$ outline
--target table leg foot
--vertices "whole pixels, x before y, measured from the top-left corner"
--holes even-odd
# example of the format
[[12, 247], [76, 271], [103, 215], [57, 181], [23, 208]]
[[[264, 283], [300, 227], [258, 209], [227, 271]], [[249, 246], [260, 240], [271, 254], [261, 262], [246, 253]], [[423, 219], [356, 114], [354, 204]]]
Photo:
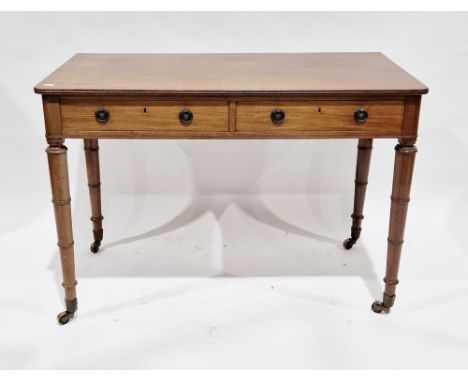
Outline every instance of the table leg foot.
[[97, 253], [99, 250], [103, 237], [103, 229], [99, 229], [97, 230], [93, 230], [94, 240], [90, 247], [90, 251], [93, 253]]
[[74, 318], [75, 313], [77, 310], [77, 300], [76, 298], [72, 300], [65, 300], [66, 305], [66, 309], [65, 311], [58, 314], [57, 317], [58, 324], [63, 325], [67, 324], [68, 322]]
[[347, 238], [349, 239], [344, 240], [343, 245], [343, 247], [347, 250], [351, 249], [352, 248], [355, 243], [356, 245], [357, 240], [352, 238]]
[[374, 301], [371, 307], [372, 311], [379, 314], [382, 313], [389, 313], [390, 309], [389, 307], [386, 307], [382, 301], [377, 300], [375, 301]]
[[100, 244], [101, 246], [101, 241], [95, 241], [91, 244], [90, 249], [90, 251], [93, 253], [97, 253], [99, 250]]
[[376, 313], [388, 313], [390, 312], [390, 308], [394, 305], [395, 298], [396, 296], [395, 295], [391, 296], [385, 293], [383, 295], [383, 301], [378, 300], [374, 301], [371, 307], [372, 310]]
[[70, 320], [74, 318], [74, 313], [66, 311], [62, 312], [57, 315], [57, 320], [59, 325], [63, 325], [67, 324]]

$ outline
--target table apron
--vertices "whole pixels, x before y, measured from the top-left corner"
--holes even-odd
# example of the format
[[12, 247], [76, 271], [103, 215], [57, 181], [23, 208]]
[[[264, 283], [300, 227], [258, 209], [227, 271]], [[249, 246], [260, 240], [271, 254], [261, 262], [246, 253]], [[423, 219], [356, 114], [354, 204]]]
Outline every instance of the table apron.
[[[94, 97], [90, 98], [71, 97], [44, 96], [44, 104], [54, 105], [59, 112], [60, 120], [55, 122], [52, 131], [47, 131], [47, 136], [54, 138], [79, 138], [152, 139], [310, 139], [333, 138], [386, 138], [415, 139], [417, 135], [420, 96], [410, 96], [399, 98], [387, 98], [378, 97], [365, 99], [361, 97], [338, 99], [248, 99], [184, 98], [180, 100], [174, 99]], [[364, 122], [355, 121], [355, 113], [359, 110], [364, 110], [369, 114]], [[179, 114], [184, 110], [189, 110], [193, 118], [187, 123], [183, 123]], [[104, 109], [108, 116], [107, 120], [99, 121], [95, 114], [98, 109]], [[272, 112], [280, 110], [284, 118], [278, 122], [273, 120]]]

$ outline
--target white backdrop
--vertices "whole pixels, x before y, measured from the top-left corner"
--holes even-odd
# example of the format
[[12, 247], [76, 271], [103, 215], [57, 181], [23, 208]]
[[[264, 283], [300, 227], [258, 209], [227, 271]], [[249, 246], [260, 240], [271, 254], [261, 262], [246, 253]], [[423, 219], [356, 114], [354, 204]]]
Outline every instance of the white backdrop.
[[[423, 98], [415, 193], [424, 185], [432, 190], [461, 189], [465, 183], [464, 174], [467, 165], [464, 120], [465, 100], [462, 91], [468, 83], [465, 72], [467, 63], [466, 14], [434, 13], [199, 13], [161, 13], [49, 14], [45, 13], [13, 14], [1, 14], [0, 59], [1, 141], [1, 173], [7, 175], [0, 191], [6, 195], [33, 194], [41, 209], [49, 193], [45, 159], [42, 149], [46, 147], [40, 97], [32, 93], [32, 86], [77, 52], [267, 52], [320, 51], [381, 51], [430, 86], [430, 94]], [[159, 194], [214, 193], [292, 193], [341, 192], [349, 194], [349, 182], [355, 151], [355, 143], [336, 141], [298, 141], [278, 142], [268, 141], [218, 142], [114, 142], [102, 142], [102, 164], [107, 193], [155, 193]], [[394, 142], [377, 143], [372, 171], [383, 175], [376, 183], [384, 182], [384, 190], [388, 191], [388, 172], [391, 168]], [[78, 180], [78, 169], [83, 163], [81, 143], [69, 141], [72, 183]], [[22, 222], [25, 216], [17, 211], [0, 222], [5, 230]], [[121, 176], [107, 176], [114, 168], [119, 168]], [[11, 204], [6, 196], [1, 203]]]
[[[462, 367], [461, 350], [468, 351], [466, 331], [461, 330], [468, 317], [468, 233], [468, 123], [466, 115], [468, 80], [468, 14], [460, 13], [303, 13], [0, 13], [0, 296], [0, 328], [13, 327], [10, 337], [0, 343], [0, 367], [414, 367]], [[174, 330], [163, 330], [169, 341], [183, 327], [201, 336], [173, 347], [177, 362], [163, 348], [158, 356], [149, 351], [142, 362], [122, 354], [107, 359], [83, 358], [78, 348], [73, 358], [45, 355], [37, 322], [47, 329], [51, 353], [64, 346], [64, 329], [53, 326], [53, 316], [61, 305], [61, 291], [54, 286], [60, 278], [49, 189], [41, 99], [32, 90], [35, 84], [76, 52], [300, 52], [305, 51], [381, 51], [431, 88], [423, 98], [415, 173], [405, 249], [401, 275], [402, 280], [394, 314], [378, 322], [375, 336], [395, 325], [399, 304], [403, 305], [400, 326], [416, 329], [410, 306], [416, 305], [421, 321], [430, 305], [438, 307], [426, 335], [403, 344], [423, 353], [419, 359], [397, 358], [393, 364], [384, 364], [384, 355], [361, 353], [362, 357], [348, 358], [356, 349], [329, 333], [337, 348], [313, 357], [304, 356], [323, 349], [323, 345], [311, 349], [318, 337], [298, 332], [261, 349], [263, 356], [244, 351], [247, 337], [256, 344], [270, 336], [268, 325], [243, 335], [224, 322], [221, 307], [217, 325], [212, 323], [214, 313], [179, 323]], [[352, 287], [338, 276], [356, 276], [368, 286], [359, 292], [356, 285], [356, 308], [350, 309], [364, 321], [373, 319], [367, 309], [373, 297], [380, 297], [385, 261], [385, 247], [395, 140], [375, 141], [362, 239], [353, 252], [362, 258], [346, 271], [339, 243], [350, 233], [356, 142], [335, 140], [311, 141], [112, 141], [100, 142], [105, 238], [102, 256], [93, 258], [87, 253], [91, 233], [82, 141], [68, 141], [80, 302], [83, 319], [66, 328], [71, 344], [99, 321], [103, 328], [122, 319], [123, 310], [134, 312], [119, 332], [135, 327], [134, 307], [145, 292], [154, 310], [144, 314], [159, 317], [168, 307], [155, 304], [154, 291], [184, 280], [170, 281], [172, 276], [197, 277], [228, 275], [241, 276], [237, 289], [215, 293], [217, 304], [243, 300], [252, 294], [246, 276], [271, 277], [279, 284], [284, 276], [302, 276], [288, 279], [299, 291], [328, 290], [296, 314], [304, 318], [313, 303], [317, 311], [300, 324], [289, 316], [276, 322], [274, 331], [285, 326], [307, 329], [317, 314], [347, 334], [347, 321], [335, 322], [337, 312], [324, 313], [323, 303], [349, 307]], [[156, 252], [177, 251], [156, 261], [147, 243], [153, 239], [160, 245]], [[216, 351], [204, 342], [215, 330], [222, 330]], [[275, 315], [282, 305], [272, 300], [260, 317]], [[182, 255], [198, 245], [206, 261]], [[324, 258], [306, 266], [309, 247]], [[24, 326], [30, 327], [29, 340], [15, 340], [15, 329], [24, 334]], [[440, 335], [431, 348], [421, 345], [434, 331]], [[293, 234], [278, 246], [275, 238], [286, 231]], [[451, 309], [458, 309], [456, 323], [444, 315]], [[430, 355], [439, 351], [451, 355], [439, 357], [437, 365]], [[298, 350], [293, 359], [284, 349], [286, 345]], [[231, 282], [207, 278], [202, 285]], [[387, 334], [404, 340], [410, 333]], [[351, 330], [359, 337], [365, 324]], [[135, 296], [122, 298], [128, 290], [135, 291]], [[131, 249], [138, 257], [125, 257]], [[110, 308], [102, 308], [104, 295]], [[155, 276], [163, 277], [161, 282], [149, 280]], [[31, 290], [37, 303], [30, 304]], [[420, 296], [429, 300], [418, 304]], [[26, 321], [18, 324], [18, 314]]]

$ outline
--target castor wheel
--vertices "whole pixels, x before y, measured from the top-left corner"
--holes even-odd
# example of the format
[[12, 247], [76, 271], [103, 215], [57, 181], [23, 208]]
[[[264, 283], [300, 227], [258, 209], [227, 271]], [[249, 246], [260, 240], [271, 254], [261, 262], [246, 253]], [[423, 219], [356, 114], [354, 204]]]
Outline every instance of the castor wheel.
[[347, 250], [351, 249], [356, 242], [354, 239], [350, 238], [346, 239], [343, 243], [343, 247]]
[[70, 320], [74, 318], [74, 313], [68, 312], [69, 311], [65, 311], [57, 315], [58, 324], [63, 325], [67, 324]]
[[97, 253], [99, 250], [99, 246], [100, 248], [101, 242], [99, 241], [95, 241], [91, 244], [90, 249], [92, 253]]
[[390, 310], [391, 309], [385, 306], [384, 306], [383, 302], [379, 301], [374, 301], [371, 307], [372, 310], [376, 313], [388, 313]]

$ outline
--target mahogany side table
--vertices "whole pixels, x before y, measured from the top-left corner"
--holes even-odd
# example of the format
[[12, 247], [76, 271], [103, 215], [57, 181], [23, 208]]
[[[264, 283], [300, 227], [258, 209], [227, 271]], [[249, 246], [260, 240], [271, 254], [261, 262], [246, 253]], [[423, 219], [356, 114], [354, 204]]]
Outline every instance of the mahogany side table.
[[240, 139], [297, 138], [302, 139], [335, 138], [358, 139], [358, 147], [351, 235], [343, 244], [345, 249], [351, 249], [360, 236], [373, 138], [396, 138], [395, 157], [388, 240], [387, 263], [383, 299], [372, 304], [374, 313], [388, 312], [394, 303], [415, 154], [421, 96], [428, 92], [428, 88], [380, 53], [286, 53], [282, 54], [77, 54], [36, 86], [33, 90], [42, 95], [52, 196], [65, 293], [66, 310], [58, 315], [58, 323], [65, 324], [75, 316], [77, 303], [71, 211], [65, 139], [76, 138], [84, 140], [94, 239], [90, 251], [97, 253], [103, 239], [98, 146], [98, 139], [116, 138], [127, 139]]

